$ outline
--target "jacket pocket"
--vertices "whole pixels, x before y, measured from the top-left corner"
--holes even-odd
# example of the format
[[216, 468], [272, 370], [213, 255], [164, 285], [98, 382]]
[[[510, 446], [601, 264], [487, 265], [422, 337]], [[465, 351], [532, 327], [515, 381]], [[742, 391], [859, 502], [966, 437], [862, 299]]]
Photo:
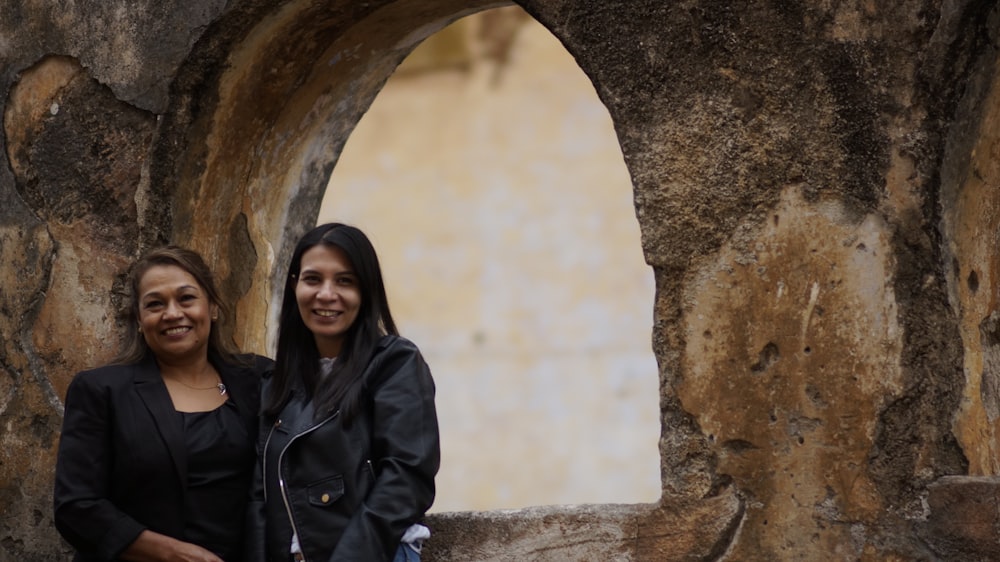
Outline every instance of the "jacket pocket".
[[311, 505], [320, 507], [329, 506], [333, 504], [344, 495], [344, 484], [342, 476], [337, 476], [318, 481], [308, 486], [307, 490], [308, 500]]

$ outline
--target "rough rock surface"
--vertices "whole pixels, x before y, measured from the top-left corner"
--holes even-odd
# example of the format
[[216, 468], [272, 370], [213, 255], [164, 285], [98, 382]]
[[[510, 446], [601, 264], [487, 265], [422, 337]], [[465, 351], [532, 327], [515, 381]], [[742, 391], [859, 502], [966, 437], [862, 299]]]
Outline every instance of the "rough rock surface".
[[[538, 508], [511, 512], [437, 514], [427, 560], [565, 560], [983, 560], [996, 558], [992, 477], [1000, 471], [1000, 383], [996, 235], [1000, 223], [996, 6], [981, 0], [874, 2], [843, 0], [784, 2], [525, 0], [519, 4], [557, 35], [587, 73], [612, 116], [633, 181], [645, 255], [658, 281], [653, 343], [661, 371], [661, 501], [656, 505]], [[107, 358], [114, 346], [124, 266], [141, 250], [166, 239], [198, 248], [215, 264], [227, 292], [237, 297], [238, 341], [260, 350], [275, 313], [270, 307], [290, 245], [313, 220], [327, 177], [351, 129], [400, 60], [420, 41], [458, 17], [506, 3], [483, 0], [235, 0], [228, 2], [86, 0], [70, 3], [0, 1], [0, 161], [0, 560], [66, 560], [69, 554], [51, 526], [50, 487], [64, 391], [72, 372]]]

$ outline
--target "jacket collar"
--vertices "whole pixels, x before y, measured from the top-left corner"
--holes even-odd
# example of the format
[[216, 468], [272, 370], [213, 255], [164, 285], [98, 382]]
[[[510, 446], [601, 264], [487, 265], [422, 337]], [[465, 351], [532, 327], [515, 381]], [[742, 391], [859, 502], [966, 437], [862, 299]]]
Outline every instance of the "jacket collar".
[[293, 385], [292, 394], [282, 410], [279, 416], [286, 431], [294, 435], [299, 434], [307, 430], [314, 425], [315, 410], [313, 400], [306, 400], [305, 393], [301, 382], [297, 377]]
[[[183, 418], [177, 412], [167, 390], [154, 357], [150, 352], [141, 362], [132, 366], [134, 383], [137, 392], [151, 415], [168, 450], [183, 487], [187, 487], [187, 449], [183, 426]], [[258, 384], [258, 378], [241, 373], [245, 368], [224, 362], [217, 354], [209, 353], [209, 360], [219, 373], [221, 380], [226, 385], [228, 398], [235, 403], [239, 412], [246, 418], [254, 418], [259, 405], [251, 402], [258, 394], [249, 386]]]
[[136, 390], [148, 410], [169, 452], [183, 489], [187, 488], [187, 456], [182, 424], [182, 417], [177, 413], [153, 356], [150, 352], [141, 362], [133, 366], [133, 378]]

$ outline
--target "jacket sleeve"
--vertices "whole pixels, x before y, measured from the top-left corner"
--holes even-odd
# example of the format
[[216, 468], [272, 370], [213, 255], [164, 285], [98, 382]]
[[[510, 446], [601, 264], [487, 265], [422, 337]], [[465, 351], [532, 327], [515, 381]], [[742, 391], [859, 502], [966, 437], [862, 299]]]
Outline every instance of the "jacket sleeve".
[[[264, 447], [270, 426], [267, 416], [258, 415], [258, 423], [256, 445], [256, 456], [247, 507], [245, 533], [245, 562], [264, 562], [266, 558], [266, 517], [263, 472]], [[260, 401], [262, 405], [269, 388], [270, 366], [265, 373], [261, 384]]]
[[408, 341], [398, 338], [379, 356], [371, 374], [372, 384], [372, 460], [376, 480], [360, 509], [353, 516], [331, 557], [330, 562], [390, 560], [406, 528], [420, 519], [431, 505], [435, 494], [434, 479], [440, 464], [439, 434], [434, 400], [435, 388], [429, 369], [416, 347]]
[[258, 439], [257, 448], [258, 453], [254, 467], [249, 500], [247, 506], [245, 534], [246, 543], [245, 558], [246, 562], [264, 562], [266, 555], [265, 531], [266, 519], [263, 476], [262, 471], [263, 443]]
[[54, 491], [54, 515], [56, 527], [65, 539], [81, 554], [102, 559], [115, 559], [147, 528], [123, 512], [111, 501], [111, 476], [113, 455], [112, 426], [114, 419], [110, 388], [100, 384], [97, 372], [86, 372], [77, 375], [68, 388], [65, 404], [65, 411], [57, 458]]

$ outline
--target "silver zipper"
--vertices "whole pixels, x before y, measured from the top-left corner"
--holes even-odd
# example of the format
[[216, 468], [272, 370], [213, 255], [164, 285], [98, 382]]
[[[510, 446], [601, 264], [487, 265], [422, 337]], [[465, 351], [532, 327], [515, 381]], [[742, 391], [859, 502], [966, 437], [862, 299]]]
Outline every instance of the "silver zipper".
[[280, 427], [281, 423], [280, 417], [272, 426], [265, 441], [261, 454], [262, 476], [264, 498], [265, 504], [267, 500], [267, 489], [266, 466], [267, 466], [266, 459], [266, 454], [270, 440], [276, 428]]
[[[293, 518], [281, 468], [283, 456], [291, 444], [300, 437], [312, 432], [325, 424], [339, 415], [339, 410], [332, 415], [321, 422], [291, 437], [291, 438], [282, 449], [279, 455], [277, 463], [279, 488], [281, 492], [283, 501], [290, 524], [293, 530], [293, 535], [299, 539], [300, 551], [301, 549], [302, 539], [298, 534], [296, 525]], [[302, 562], [307, 562], [304, 553], [302, 553]]]
[[370, 459], [366, 459], [366, 463], [374, 483], [375, 480], [377, 480], [376, 474], [373, 465], [372, 461]]

